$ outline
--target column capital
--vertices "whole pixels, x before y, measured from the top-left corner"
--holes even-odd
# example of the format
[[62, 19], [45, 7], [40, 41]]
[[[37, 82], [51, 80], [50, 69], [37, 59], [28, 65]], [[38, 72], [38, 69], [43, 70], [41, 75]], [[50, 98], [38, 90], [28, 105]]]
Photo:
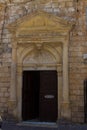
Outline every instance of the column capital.
[[22, 71], [22, 66], [23, 65], [17, 67], [17, 74], [21, 76], [22, 74], [23, 69]]
[[69, 33], [63, 40], [63, 46], [68, 46], [69, 42]]
[[57, 66], [57, 73], [62, 73], [63, 69], [62, 68], [62, 64], [61, 64]]
[[17, 49], [17, 41], [13, 40], [12, 45], [12, 49]]

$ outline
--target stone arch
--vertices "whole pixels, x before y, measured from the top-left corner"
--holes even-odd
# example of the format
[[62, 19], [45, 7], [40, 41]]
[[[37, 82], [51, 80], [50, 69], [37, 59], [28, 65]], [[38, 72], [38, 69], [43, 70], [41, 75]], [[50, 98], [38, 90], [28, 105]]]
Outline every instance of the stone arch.
[[23, 49], [23, 51], [22, 49], [18, 55], [18, 63], [21, 63], [22, 64], [24, 60], [27, 56], [31, 55], [32, 51], [33, 53], [37, 51], [38, 53], [42, 51], [48, 52], [50, 56], [53, 56], [56, 62], [57, 65], [57, 63], [61, 63], [61, 61], [62, 57], [61, 59], [62, 55], [58, 50], [57, 50], [52, 47], [47, 45], [45, 46], [40, 50], [39, 50], [33, 46], [32, 45], [28, 47]]
[[55, 63], [56, 65], [57, 62], [54, 56], [52, 55], [50, 55], [52, 54], [48, 52], [50, 51], [43, 50], [39, 51], [37, 50], [33, 50], [29, 53], [30, 54], [26, 56], [23, 60], [23, 65], [28, 63], [33, 64], [39, 64], [37, 65], [42, 64], [46, 63], [44, 64], [51, 63], [49, 64]]

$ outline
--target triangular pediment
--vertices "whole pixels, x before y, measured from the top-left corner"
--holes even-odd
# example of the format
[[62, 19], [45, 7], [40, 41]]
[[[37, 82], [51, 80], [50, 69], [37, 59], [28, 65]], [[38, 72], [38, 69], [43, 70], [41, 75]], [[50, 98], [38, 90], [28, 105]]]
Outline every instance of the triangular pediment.
[[44, 30], [48, 31], [52, 31], [54, 30], [59, 32], [63, 32], [67, 31], [66, 32], [70, 30], [72, 26], [72, 24], [69, 24], [66, 20], [62, 19], [61, 18], [49, 13], [42, 11], [37, 11], [35, 12], [25, 16], [24, 17], [9, 25], [10, 30], [11, 30], [13, 29], [11, 28], [16, 28], [12, 30], [15, 30], [16, 33], [17, 31], [17, 34], [28, 33], [31, 31], [31, 32], [35, 31], [33, 32], [38, 31], [44, 31], [42, 30], [46, 31]]

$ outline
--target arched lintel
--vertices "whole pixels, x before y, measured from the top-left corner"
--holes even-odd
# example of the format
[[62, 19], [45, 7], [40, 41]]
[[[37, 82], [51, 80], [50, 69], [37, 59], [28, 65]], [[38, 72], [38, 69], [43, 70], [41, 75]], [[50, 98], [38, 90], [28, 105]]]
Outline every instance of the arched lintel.
[[[35, 47], [31, 45], [31, 46], [28, 47], [23, 49], [18, 55], [18, 63], [22, 64], [24, 59], [29, 55], [30, 55], [31, 52], [35, 52], [36, 50], [36, 48]], [[54, 48], [49, 45], [46, 45], [41, 49], [47, 51], [53, 56], [56, 61], [56, 63], [61, 62], [62, 58], [60, 57], [62, 57], [60, 53], [61, 52], [59, 52]], [[38, 51], [40, 51], [39, 49]]]

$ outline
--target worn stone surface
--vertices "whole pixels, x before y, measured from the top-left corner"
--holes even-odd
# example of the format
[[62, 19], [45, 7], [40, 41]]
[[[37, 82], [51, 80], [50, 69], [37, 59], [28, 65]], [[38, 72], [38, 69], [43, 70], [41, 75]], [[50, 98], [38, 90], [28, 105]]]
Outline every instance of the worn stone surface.
[[69, 46], [68, 51], [69, 49], [68, 61], [69, 59], [69, 64], [68, 68], [69, 72], [69, 90], [71, 109], [71, 120], [75, 122], [84, 122], [84, 81], [87, 77], [87, 64], [84, 63], [83, 54], [87, 53], [87, 39], [86, 32], [87, 26], [86, 16], [87, 0], [77, 0], [79, 1], [71, 0], [46, 0], [45, 2], [42, 0], [4, 0], [0, 0], [0, 113], [5, 113], [6, 111], [9, 113], [8, 101], [10, 96], [11, 78], [11, 72], [12, 52], [12, 44], [11, 38], [12, 34], [8, 31], [7, 26], [9, 24], [16, 21], [18, 19], [22, 18], [22, 17], [35, 11], [36, 10], [43, 10], [50, 13], [62, 18], [66, 20], [70, 23], [73, 23], [74, 25], [70, 33]]

